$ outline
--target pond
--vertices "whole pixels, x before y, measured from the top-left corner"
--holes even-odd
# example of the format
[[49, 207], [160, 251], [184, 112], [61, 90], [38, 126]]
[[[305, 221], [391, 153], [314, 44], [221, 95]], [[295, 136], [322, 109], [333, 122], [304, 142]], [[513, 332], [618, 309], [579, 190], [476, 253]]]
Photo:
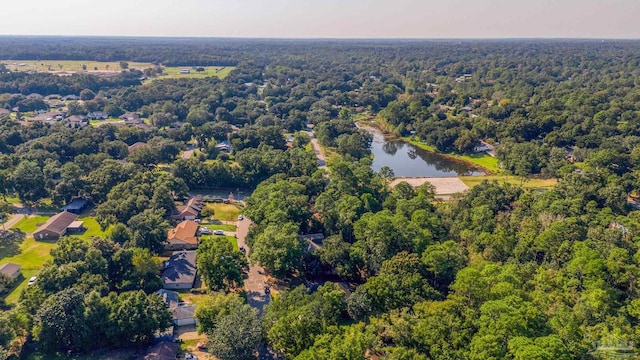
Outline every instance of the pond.
[[374, 156], [372, 167], [374, 171], [379, 171], [383, 166], [387, 166], [393, 170], [396, 177], [446, 177], [469, 176], [479, 176], [485, 174], [474, 166], [431, 152], [418, 148], [413, 145], [398, 139], [386, 139], [378, 130], [371, 128], [367, 128], [373, 135], [373, 139], [371, 150]]

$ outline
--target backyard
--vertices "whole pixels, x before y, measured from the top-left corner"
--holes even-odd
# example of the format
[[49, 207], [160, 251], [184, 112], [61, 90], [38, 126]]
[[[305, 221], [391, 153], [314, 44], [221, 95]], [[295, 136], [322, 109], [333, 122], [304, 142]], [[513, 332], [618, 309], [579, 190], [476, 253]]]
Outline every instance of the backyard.
[[217, 220], [224, 221], [230, 221], [234, 222], [237, 221], [238, 217], [242, 212], [242, 210], [239, 206], [234, 204], [214, 203], [206, 203], [206, 207], [212, 209], [214, 212], [213, 218]]

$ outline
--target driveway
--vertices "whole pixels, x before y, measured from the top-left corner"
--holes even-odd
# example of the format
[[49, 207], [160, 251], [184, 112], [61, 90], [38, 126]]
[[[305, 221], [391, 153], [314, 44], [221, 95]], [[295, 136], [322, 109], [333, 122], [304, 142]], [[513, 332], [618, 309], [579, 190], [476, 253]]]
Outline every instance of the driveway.
[[[245, 281], [245, 288], [247, 292], [248, 300], [249, 305], [257, 309], [261, 317], [265, 307], [270, 301], [270, 297], [265, 293], [266, 279], [264, 275], [264, 269], [257, 264], [250, 264], [248, 277]], [[252, 222], [246, 216], [243, 221], [237, 221], [237, 230], [236, 232], [238, 247], [244, 247], [246, 250], [246, 255], [248, 256], [251, 250], [247, 245], [245, 240]]]
[[[258, 310], [258, 315], [262, 318], [265, 306], [270, 303], [271, 297], [264, 292], [266, 281], [263, 268], [257, 264], [250, 264], [248, 276], [244, 283], [247, 294], [248, 304]], [[251, 252], [245, 241], [247, 234], [252, 223], [251, 220], [245, 217], [244, 220], [236, 222], [237, 228], [236, 234], [238, 246], [246, 248], [246, 257]], [[263, 345], [260, 345], [258, 351], [258, 360], [278, 359], [277, 355]]]

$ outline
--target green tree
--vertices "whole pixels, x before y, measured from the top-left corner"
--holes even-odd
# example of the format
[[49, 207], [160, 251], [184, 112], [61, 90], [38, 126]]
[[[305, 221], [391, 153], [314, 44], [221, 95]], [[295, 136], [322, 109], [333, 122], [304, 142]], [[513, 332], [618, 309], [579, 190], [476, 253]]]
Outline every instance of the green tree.
[[267, 269], [277, 275], [283, 275], [301, 268], [301, 264], [304, 247], [303, 241], [298, 234], [298, 227], [292, 223], [285, 223], [283, 224], [270, 224], [261, 233], [257, 235], [252, 248], [251, 259], [258, 262]]
[[197, 251], [197, 255], [198, 269], [209, 289], [214, 291], [227, 290], [243, 286], [243, 269], [248, 269], [248, 263], [243, 253], [235, 251], [229, 241], [223, 238], [214, 238], [202, 242]]
[[14, 188], [23, 202], [33, 203], [41, 199], [47, 195], [47, 192], [44, 186], [45, 182], [44, 174], [38, 164], [27, 160], [23, 160], [17, 166], [12, 175], [11, 180]]
[[147, 209], [141, 213], [132, 217], [127, 224], [130, 229], [132, 234], [131, 245], [144, 248], [156, 253], [159, 253], [163, 248], [163, 243], [166, 239], [167, 233], [169, 226], [168, 222], [163, 218], [164, 214], [164, 210], [159, 210]]
[[244, 304], [232, 310], [230, 314], [221, 316], [209, 336], [209, 351], [220, 360], [232, 360], [236, 359], [243, 360], [255, 359], [255, 355], [261, 336], [261, 330], [260, 321], [257, 314], [257, 310], [253, 309], [248, 305]]

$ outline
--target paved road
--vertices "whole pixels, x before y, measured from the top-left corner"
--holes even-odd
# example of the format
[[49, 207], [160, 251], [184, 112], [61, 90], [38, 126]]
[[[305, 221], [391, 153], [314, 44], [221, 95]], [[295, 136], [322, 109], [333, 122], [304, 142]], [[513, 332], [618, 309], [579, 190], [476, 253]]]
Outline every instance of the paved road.
[[[11, 214], [9, 218], [3, 225], [5, 229], [9, 229], [10, 228], [23, 218], [26, 215], [20, 214]], [[2, 228], [1, 226], [0, 229]]]
[[324, 153], [313, 131], [309, 131], [309, 135], [311, 139], [311, 144], [318, 159], [318, 163], [320, 168], [325, 169], [327, 169], [326, 165], [326, 161]]

